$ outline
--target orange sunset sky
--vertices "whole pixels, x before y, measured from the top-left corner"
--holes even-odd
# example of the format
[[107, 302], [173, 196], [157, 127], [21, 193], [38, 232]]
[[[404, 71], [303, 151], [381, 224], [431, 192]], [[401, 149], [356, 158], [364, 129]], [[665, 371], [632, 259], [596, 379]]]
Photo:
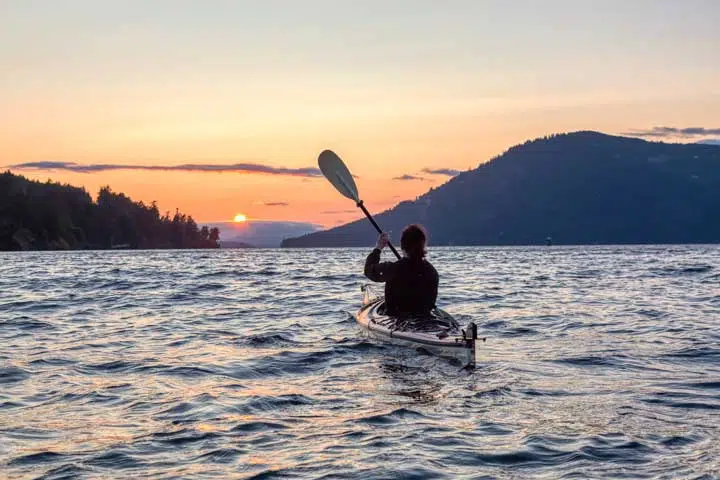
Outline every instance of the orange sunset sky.
[[[51, 179], [85, 187], [94, 196], [103, 184], [139, 200], [157, 200], [162, 211], [178, 208], [202, 222], [225, 221], [242, 212], [251, 219], [310, 222], [327, 226], [359, 217], [359, 213], [322, 178], [271, 173], [125, 170], [100, 169], [92, 173], [17, 167], [29, 162], [63, 162], [84, 165], [148, 166], [253, 164], [273, 168], [315, 168], [318, 152], [329, 147], [341, 155], [358, 178], [358, 188], [370, 209], [377, 212], [446, 182], [448, 176], [423, 173], [424, 169], [464, 170], [478, 165], [514, 144], [549, 133], [589, 129], [618, 134], [661, 126], [720, 128], [720, 2], [699, 0], [575, 1], [404, 0], [388, 1], [311, 0], [303, 1], [72, 1], [4, 0], [0, 7], [0, 166], [35, 179]], [[693, 141], [700, 139], [670, 135], [668, 140]], [[423, 179], [398, 180], [405, 174]]]

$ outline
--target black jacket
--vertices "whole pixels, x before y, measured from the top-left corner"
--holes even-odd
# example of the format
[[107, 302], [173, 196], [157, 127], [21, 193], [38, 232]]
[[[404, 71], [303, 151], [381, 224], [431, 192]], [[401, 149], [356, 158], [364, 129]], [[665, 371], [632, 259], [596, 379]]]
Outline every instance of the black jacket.
[[428, 314], [435, 306], [438, 291], [439, 276], [434, 267], [426, 259], [411, 259], [406, 257], [394, 262], [380, 262], [381, 251], [376, 248], [367, 256], [364, 272], [365, 276], [375, 282], [385, 282], [385, 297], [388, 315], [403, 315]]

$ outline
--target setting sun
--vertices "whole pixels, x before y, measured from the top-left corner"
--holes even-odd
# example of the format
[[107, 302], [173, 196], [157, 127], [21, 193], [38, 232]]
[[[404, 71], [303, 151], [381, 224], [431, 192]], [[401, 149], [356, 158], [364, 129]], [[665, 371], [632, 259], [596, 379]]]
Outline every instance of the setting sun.
[[243, 214], [236, 214], [233, 221], [237, 223], [241, 223], [246, 221], [247, 219], [247, 217]]

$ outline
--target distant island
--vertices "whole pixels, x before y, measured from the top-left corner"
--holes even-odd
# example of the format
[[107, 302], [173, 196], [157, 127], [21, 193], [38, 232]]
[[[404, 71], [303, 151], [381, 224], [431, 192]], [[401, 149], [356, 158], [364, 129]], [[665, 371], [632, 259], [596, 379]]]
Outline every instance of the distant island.
[[198, 227], [193, 218], [177, 211], [171, 216], [169, 212], [161, 215], [154, 201], [149, 205], [134, 201], [121, 193], [115, 193], [108, 187], [102, 187], [95, 202], [84, 189], [57, 183], [32, 181], [8, 171], [0, 175], [0, 250], [59, 250], [82, 249], [141, 249], [216, 248], [220, 246], [218, 228]]
[[[438, 188], [433, 189], [412, 201], [405, 201], [375, 217], [381, 227], [392, 232], [395, 242], [405, 224], [420, 223], [428, 227], [432, 245], [660, 244], [677, 243], [720, 243], [720, 147], [712, 144], [674, 144], [608, 135], [590, 131], [545, 136], [516, 146], [473, 170], [461, 173]], [[362, 219], [339, 227], [284, 240], [283, 247], [337, 247], [368, 246], [374, 244], [376, 233], [366, 220]], [[372, 188], [362, 188], [368, 208], [372, 209]]]
[[233, 240], [224, 240], [220, 242], [220, 247], [224, 249], [243, 249], [256, 248], [255, 246], [244, 242]]

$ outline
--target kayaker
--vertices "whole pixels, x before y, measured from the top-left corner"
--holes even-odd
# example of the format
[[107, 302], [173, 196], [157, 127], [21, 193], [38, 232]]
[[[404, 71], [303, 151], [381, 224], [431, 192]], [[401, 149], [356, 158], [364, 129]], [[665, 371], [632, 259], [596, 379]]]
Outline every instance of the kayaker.
[[365, 276], [373, 282], [385, 282], [385, 297], [387, 314], [395, 316], [428, 314], [435, 306], [438, 290], [439, 276], [435, 268], [425, 258], [427, 252], [426, 248], [427, 236], [424, 229], [420, 225], [412, 224], [404, 229], [401, 238], [401, 248], [404, 254], [403, 258], [394, 262], [380, 262], [381, 252], [388, 244], [388, 234], [382, 233], [379, 237], [375, 248], [367, 257], [364, 270]]

